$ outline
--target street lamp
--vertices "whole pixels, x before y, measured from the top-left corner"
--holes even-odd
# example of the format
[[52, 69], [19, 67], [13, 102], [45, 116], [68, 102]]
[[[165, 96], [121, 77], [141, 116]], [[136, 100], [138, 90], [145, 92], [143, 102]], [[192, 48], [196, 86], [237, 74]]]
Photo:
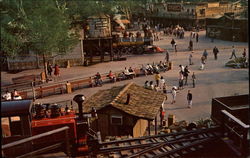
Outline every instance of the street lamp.
[[74, 96], [73, 100], [78, 104], [79, 116], [79, 120], [83, 120], [82, 104], [85, 100], [85, 96], [81, 94], [77, 94], [79, 95]]

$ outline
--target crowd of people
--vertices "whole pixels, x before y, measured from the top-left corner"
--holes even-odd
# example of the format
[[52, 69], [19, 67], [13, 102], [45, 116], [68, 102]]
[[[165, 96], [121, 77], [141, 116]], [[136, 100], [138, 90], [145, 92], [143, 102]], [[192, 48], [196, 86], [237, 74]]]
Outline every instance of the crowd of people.
[[177, 24], [174, 28], [173, 26], [164, 28], [163, 31], [164, 35], [173, 35], [178, 38], [181, 39], [185, 38], [184, 37], [185, 32], [184, 28], [178, 25]]

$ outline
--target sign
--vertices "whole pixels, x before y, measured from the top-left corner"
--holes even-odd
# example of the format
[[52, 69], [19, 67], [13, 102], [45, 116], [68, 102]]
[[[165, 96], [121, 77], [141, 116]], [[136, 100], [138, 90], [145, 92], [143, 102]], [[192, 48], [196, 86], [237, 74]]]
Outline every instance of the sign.
[[181, 12], [181, 4], [167, 4], [167, 11], [170, 12]]

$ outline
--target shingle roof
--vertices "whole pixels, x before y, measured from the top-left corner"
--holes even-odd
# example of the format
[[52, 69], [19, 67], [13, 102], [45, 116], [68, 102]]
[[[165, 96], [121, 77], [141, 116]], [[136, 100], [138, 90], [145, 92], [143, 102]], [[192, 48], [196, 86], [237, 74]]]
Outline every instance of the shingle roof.
[[[166, 97], [166, 95], [162, 93], [149, 90], [137, 85], [134, 83], [130, 83], [124, 86], [114, 87], [110, 89], [104, 90], [99, 91], [92, 96], [85, 102], [84, 103], [84, 112], [90, 112], [92, 107], [95, 107], [97, 111], [109, 105], [121, 110], [131, 115], [142, 118], [153, 120], [158, 112], [160, 107], [161, 107], [162, 103]], [[128, 105], [126, 104], [125, 103], [127, 99], [127, 94], [130, 93], [130, 100]]]

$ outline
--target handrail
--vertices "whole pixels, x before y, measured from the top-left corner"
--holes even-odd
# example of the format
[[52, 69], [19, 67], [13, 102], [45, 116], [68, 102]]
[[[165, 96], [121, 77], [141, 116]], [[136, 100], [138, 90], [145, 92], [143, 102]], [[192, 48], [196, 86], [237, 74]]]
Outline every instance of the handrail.
[[250, 125], [247, 125], [243, 122], [231, 114], [225, 110], [221, 110], [221, 112], [233, 120], [237, 123], [244, 128], [247, 128], [245, 129], [250, 128]]
[[45, 136], [47, 136], [60, 132], [70, 129], [69, 128], [68, 126], [64, 126], [66, 127], [59, 128], [51, 131], [36, 135], [31, 137], [25, 138], [21, 140], [16, 141], [14, 142], [3, 145], [2, 146], [2, 150], [8, 148], [18, 145], [31, 141], [35, 139], [37, 139], [41, 138]]

